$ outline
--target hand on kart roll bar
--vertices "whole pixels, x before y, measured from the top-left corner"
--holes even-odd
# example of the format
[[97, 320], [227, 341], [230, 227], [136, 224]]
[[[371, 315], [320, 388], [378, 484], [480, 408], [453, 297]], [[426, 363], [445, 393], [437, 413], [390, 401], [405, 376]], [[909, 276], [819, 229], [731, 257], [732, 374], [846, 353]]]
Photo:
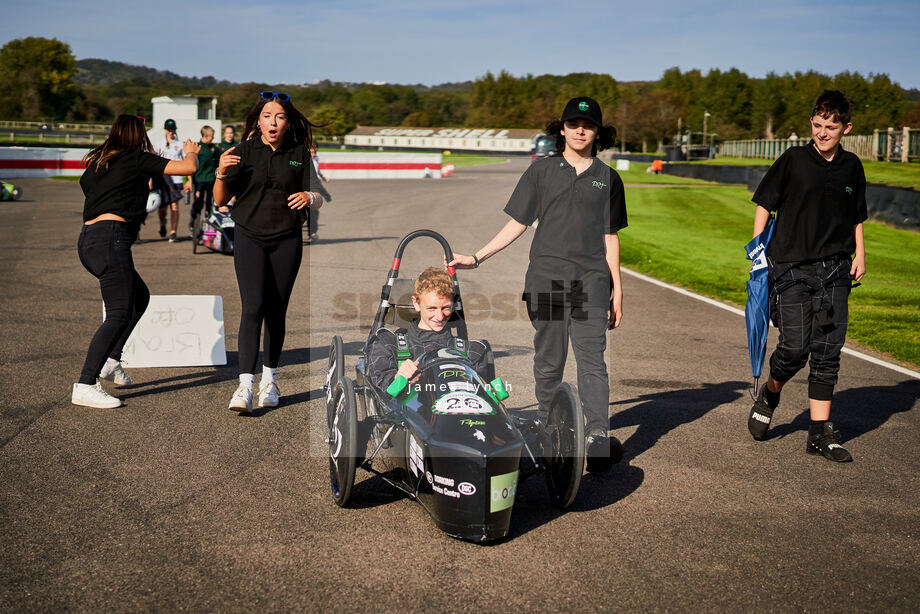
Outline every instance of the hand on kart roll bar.
[[418, 370], [418, 362], [408, 359], [401, 364], [397, 372], [398, 376], [403, 376], [407, 380], [411, 382], [414, 375], [415, 376]]
[[453, 253], [452, 256], [453, 258], [450, 263], [445, 262], [445, 266], [450, 266], [459, 269], [470, 269], [477, 268], [476, 262], [473, 256], [469, 256]]

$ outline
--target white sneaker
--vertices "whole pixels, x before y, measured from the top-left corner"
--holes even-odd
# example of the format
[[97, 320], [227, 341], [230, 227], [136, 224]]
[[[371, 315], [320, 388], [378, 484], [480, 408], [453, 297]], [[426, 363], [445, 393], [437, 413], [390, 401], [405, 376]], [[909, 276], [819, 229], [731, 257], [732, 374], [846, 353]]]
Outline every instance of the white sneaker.
[[252, 387], [244, 385], [240, 385], [234, 393], [229, 404], [229, 409], [244, 412], [250, 412], [252, 408], [253, 392]]
[[110, 395], [102, 388], [101, 384], [97, 381], [94, 385], [74, 383], [71, 400], [72, 404], [102, 409], [119, 408], [122, 404], [121, 400]]
[[117, 362], [113, 365], [107, 361], [103, 366], [100, 372], [99, 377], [102, 379], [113, 381], [116, 386], [126, 386], [131, 384], [132, 380], [129, 375], [125, 372], [121, 362]]
[[258, 399], [259, 407], [277, 407], [279, 404], [280, 391], [275, 381], [271, 381], [269, 382], [262, 382], [260, 386]]

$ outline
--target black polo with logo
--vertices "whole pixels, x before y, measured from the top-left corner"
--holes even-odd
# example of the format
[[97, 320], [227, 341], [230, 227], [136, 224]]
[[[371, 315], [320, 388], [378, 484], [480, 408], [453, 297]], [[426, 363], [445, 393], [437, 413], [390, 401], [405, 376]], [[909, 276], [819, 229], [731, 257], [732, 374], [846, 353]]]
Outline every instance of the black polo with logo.
[[267, 239], [278, 237], [301, 228], [307, 209], [293, 210], [288, 206], [288, 196], [297, 192], [311, 191], [312, 163], [308, 149], [301, 144], [294, 144], [287, 140], [275, 150], [256, 137], [239, 144], [233, 152], [241, 157], [239, 164], [229, 167], [225, 181], [230, 192], [237, 199], [231, 215], [235, 223], [254, 236]]
[[793, 262], [812, 261], [833, 256], [851, 256], [855, 250], [854, 225], [867, 220], [866, 183], [863, 167], [858, 157], [840, 147], [831, 161], [825, 160], [815, 147], [813, 141], [804, 146], [791, 147], [776, 160], [762, 180], [752, 198], [753, 202], [777, 214], [775, 232], [767, 251], [774, 262]]
[[579, 175], [562, 156], [535, 160], [520, 179], [504, 211], [519, 223], [530, 225], [538, 221], [530, 251], [530, 262], [525, 279], [524, 300], [541, 304], [571, 304], [587, 306], [609, 306], [611, 291], [611, 278], [606, 259], [605, 236], [626, 227], [627, 221], [623, 183], [616, 171], [596, 157], [590, 167]]

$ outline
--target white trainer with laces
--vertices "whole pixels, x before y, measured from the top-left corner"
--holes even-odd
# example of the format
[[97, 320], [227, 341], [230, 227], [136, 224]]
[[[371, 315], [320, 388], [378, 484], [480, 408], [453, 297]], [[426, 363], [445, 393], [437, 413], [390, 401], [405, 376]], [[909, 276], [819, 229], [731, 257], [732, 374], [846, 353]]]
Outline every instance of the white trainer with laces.
[[262, 382], [259, 391], [259, 407], [277, 407], [279, 404], [280, 391], [275, 381], [271, 381], [269, 382]]
[[125, 372], [121, 362], [114, 362], [114, 363], [107, 361], [103, 366], [100, 372], [99, 377], [106, 380], [113, 381], [116, 386], [126, 386], [131, 384], [132, 380], [129, 375]]
[[103, 409], [119, 408], [122, 404], [121, 400], [108, 394], [98, 381], [93, 385], [74, 383], [71, 400], [72, 404], [82, 406]]
[[233, 394], [228, 409], [241, 412], [249, 412], [252, 410], [253, 390], [251, 386], [244, 385], [240, 385]]

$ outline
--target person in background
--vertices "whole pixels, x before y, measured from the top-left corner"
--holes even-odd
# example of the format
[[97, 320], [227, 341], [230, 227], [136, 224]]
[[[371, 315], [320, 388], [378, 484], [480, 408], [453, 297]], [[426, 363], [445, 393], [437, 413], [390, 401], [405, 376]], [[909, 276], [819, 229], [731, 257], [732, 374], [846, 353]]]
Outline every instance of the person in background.
[[78, 242], [78, 252], [81, 263], [99, 282], [105, 309], [105, 319], [92, 338], [79, 379], [73, 384], [71, 402], [76, 405], [98, 408], [112, 408], [121, 406], [121, 400], [108, 394], [102, 387], [97, 378], [112, 380], [118, 386], [132, 383], [120, 362], [124, 345], [149, 303], [150, 291], [135, 269], [131, 249], [145, 216], [150, 178], [163, 175], [181, 176], [194, 173], [197, 163], [198, 146], [189, 140], [183, 144], [184, 160], [172, 161], [149, 152], [152, 148], [144, 127], [144, 119], [134, 115], [118, 115], [106, 139], [101, 145], [91, 150], [83, 160], [86, 167], [79, 184], [85, 196], [83, 224]]
[[[329, 183], [329, 179], [320, 171], [319, 157], [315, 143], [310, 152], [316, 176], [321, 181], [317, 182], [316, 189], [323, 197], [326, 202], [332, 202], [332, 196], [321, 182]], [[308, 243], [318, 240], [318, 228], [319, 210], [311, 208], [308, 223], [309, 232], [308, 239]]]
[[[173, 175], [160, 184], [163, 194], [163, 201], [158, 212], [160, 223], [159, 233], [161, 237], [166, 237], [166, 212], [168, 207], [170, 214], [169, 242], [174, 243], [178, 241], [177, 233], [179, 218], [179, 210], [178, 205], [183, 193], [183, 182], [181, 177]], [[177, 125], [173, 119], [167, 119], [164, 124], [164, 137], [158, 141], [154, 149], [156, 154], [169, 160], [180, 161], [184, 158], [184, 150], [177, 137]]]
[[202, 127], [201, 132], [200, 150], [198, 154], [198, 167], [195, 173], [187, 182], [186, 189], [191, 191], [194, 196], [189, 223], [189, 232], [194, 236], [194, 223], [203, 210], [206, 217], [210, 214], [212, 205], [215, 176], [215, 172], [220, 154], [218, 148], [213, 142], [215, 132], [213, 128], [207, 125]]

